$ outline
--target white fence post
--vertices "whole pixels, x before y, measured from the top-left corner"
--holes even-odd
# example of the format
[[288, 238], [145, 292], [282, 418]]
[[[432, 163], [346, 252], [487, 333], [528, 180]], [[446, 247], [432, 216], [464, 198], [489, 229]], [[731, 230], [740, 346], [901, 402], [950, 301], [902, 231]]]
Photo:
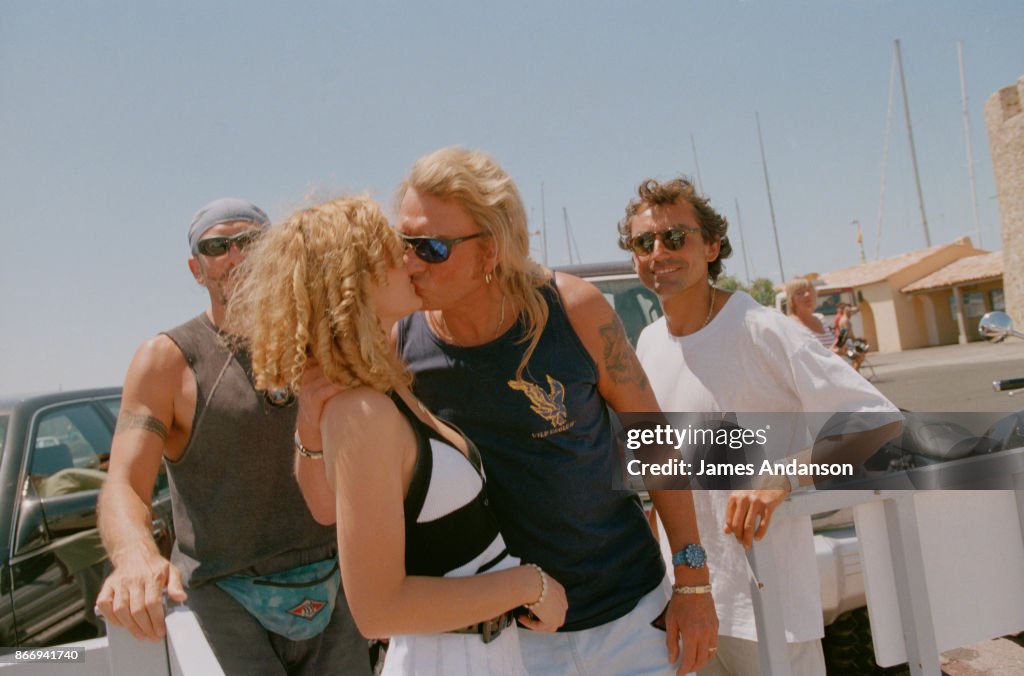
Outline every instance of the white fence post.
[[[186, 606], [181, 605], [172, 609], [166, 616], [167, 634], [167, 650], [170, 672], [174, 676], [189, 676], [193, 675], [212, 676], [223, 676], [224, 673], [209, 644], [194, 614]], [[245, 650], [244, 646], [240, 646], [239, 650]]]
[[747, 551], [747, 557], [754, 575], [750, 581], [753, 607], [758, 637], [758, 646], [762, 673], [772, 676], [791, 676], [792, 672], [786, 640], [779, 586], [780, 578], [771, 544], [771, 529], [764, 538]]
[[170, 676], [166, 639], [158, 641], [142, 640], [137, 639], [126, 629], [107, 622], [108, 657], [110, 668], [110, 674], [117, 676], [124, 674], [144, 674], [148, 676]]
[[904, 639], [910, 672], [915, 676], [926, 674], [940, 674], [939, 654], [925, 574], [925, 564], [921, 543], [914, 497], [915, 492], [905, 492], [894, 499], [885, 501], [884, 508], [898, 602], [903, 623]]

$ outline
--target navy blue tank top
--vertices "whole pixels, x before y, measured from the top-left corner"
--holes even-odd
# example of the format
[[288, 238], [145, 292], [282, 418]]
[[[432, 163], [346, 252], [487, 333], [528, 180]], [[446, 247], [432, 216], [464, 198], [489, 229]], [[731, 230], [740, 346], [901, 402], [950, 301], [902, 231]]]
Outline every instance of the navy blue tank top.
[[522, 320], [495, 341], [474, 347], [460, 347], [443, 342], [428, 327], [423, 313], [416, 313], [399, 323], [398, 348], [414, 374], [413, 393], [437, 415], [459, 427], [480, 449], [488, 479], [487, 493], [511, 554], [538, 564], [566, 587], [569, 606], [564, 631], [582, 630], [603, 624], [627, 614], [643, 595], [655, 588], [664, 576], [664, 564], [636, 494], [611, 488], [621, 473], [619, 452], [612, 437], [609, 411], [597, 388], [598, 369], [572, 327], [555, 289], [551, 285], [541, 288], [550, 309], [549, 319], [521, 381], [514, 377], [525, 348]]

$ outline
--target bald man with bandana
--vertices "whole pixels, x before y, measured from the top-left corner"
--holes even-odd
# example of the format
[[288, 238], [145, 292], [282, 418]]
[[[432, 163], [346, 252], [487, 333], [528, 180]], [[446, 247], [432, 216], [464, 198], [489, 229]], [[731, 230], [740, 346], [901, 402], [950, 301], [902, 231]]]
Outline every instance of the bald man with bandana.
[[[99, 529], [114, 568], [100, 592], [96, 604], [109, 623], [125, 627], [140, 639], [158, 640], [166, 636], [163, 592], [173, 602], [188, 602], [226, 674], [369, 673], [368, 645], [355, 628], [339, 581], [333, 528], [318, 525], [311, 517], [293, 475], [296, 404], [284, 393], [274, 397], [253, 389], [249, 355], [229, 345], [222, 330], [238, 267], [270, 222], [262, 209], [244, 200], [225, 197], [207, 205], [193, 217], [188, 236], [191, 254], [187, 264], [196, 282], [208, 290], [209, 306], [198, 316], [141, 344], [128, 369], [112, 450], [109, 473], [99, 500]], [[151, 497], [161, 465], [167, 470], [177, 539], [169, 560], [160, 554], [151, 532]]]

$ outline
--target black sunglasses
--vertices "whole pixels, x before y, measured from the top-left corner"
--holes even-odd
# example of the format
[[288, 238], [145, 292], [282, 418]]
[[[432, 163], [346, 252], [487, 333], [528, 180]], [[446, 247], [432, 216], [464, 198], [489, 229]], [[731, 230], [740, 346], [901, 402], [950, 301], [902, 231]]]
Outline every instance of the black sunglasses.
[[400, 235], [406, 246], [412, 249], [416, 256], [425, 262], [434, 264], [446, 261], [450, 256], [455, 245], [465, 241], [484, 236], [488, 233], [478, 232], [473, 234], [452, 239], [437, 237]]
[[664, 247], [671, 251], [681, 249], [685, 244], [687, 233], [699, 233], [701, 228], [688, 228], [681, 226], [674, 226], [662, 231], [656, 232], [646, 232], [626, 240], [627, 247], [638, 256], [646, 256], [652, 254], [656, 239], [661, 240]]
[[245, 231], [233, 236], [221, 236], [208, 238], [199, 240], [196, 244], [196, 252], [208, 257], [218, 257], [227, 253], [233, 244], [237, 246], [240, 251], [245, 249], [249, 245], [256, 241], [262, 235], [262, 231], [258, 229], [254, 229]]

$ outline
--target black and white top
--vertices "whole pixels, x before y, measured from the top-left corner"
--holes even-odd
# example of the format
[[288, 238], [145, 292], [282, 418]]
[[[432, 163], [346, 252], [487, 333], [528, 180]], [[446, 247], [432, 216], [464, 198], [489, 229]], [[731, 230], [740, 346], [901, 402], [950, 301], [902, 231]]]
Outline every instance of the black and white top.
[[405, 562], [407, 575], [462, 577], [518, 565], [518, 560], [510, 556], [487, 498], [485, 476], [477, 447], [466, 437], [468, 457], [452, 445], [417, 417], [397, 394], [392, 393], [391, 398], [413, 428], [417, 442], [417, 455], [410, 487], [404, 502], [406, 539]]
[[835, 342], [835, 335], [832, 326], [826, 320], [825, 316], [819, 313], [814, 313], [814, 317], [817, 318], [823, 329], [820, 333], [807, 328], [817, 339], [822, 346], [827, 350], [831, 350]]

